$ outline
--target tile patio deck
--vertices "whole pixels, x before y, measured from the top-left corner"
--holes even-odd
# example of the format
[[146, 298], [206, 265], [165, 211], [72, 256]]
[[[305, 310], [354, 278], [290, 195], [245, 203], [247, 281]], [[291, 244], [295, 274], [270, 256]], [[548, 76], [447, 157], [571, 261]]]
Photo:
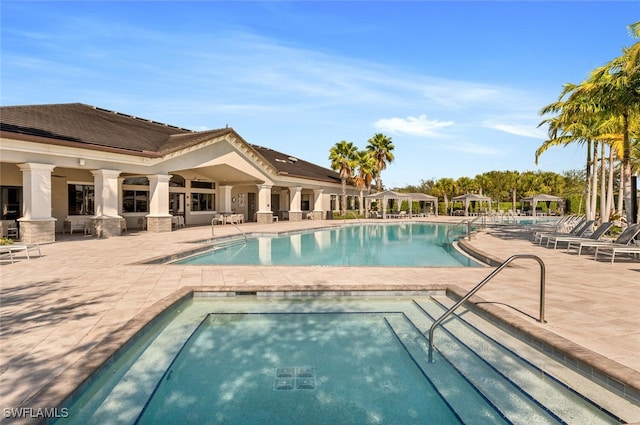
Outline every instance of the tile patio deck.
[[[78, 370], [78, 366], [90, 351], [93, 357], [105, 338], [112, 336], [150, 307], [184, 287], [214, 287], [220, 290], [234, 290], [268, 288], [283, 290], [339, 290], [394, 289], [454, 285], [468, 290], [490, 273], [493, 268], [452, 268], [334, 267], [222, 266], [153, 265], [139, 263], [152, 257], [167, 255], [195, 247], [192, 241], [211, 237], [211, 227], [205, 226], [177, 230], [170, 233], [130, 232], [121, 237], [97, 239], [80, 235], [66, 235], [57, 243], [41, 246], [42, 257], [0, 266], [0, 340], [0, 408], [33, 407], [37, 400], [38, 406], [51, 407], [70, 390], [73, 377], [86, 371]], [[470, 245], [502, 261], [515, 253], [535, 254], [545, 261], [547, 273], [546, 324], [540, 324], [525, 315], [520, 316], [529, 324], [565, 338], [608, 359], [635, 389], [640, 387], [640, 263], [636, 261], [594, 261], [592, 255], [578, 256], [533, 245], [520, 226], [484, 230], [472, 238]], [[535, 318], [538, 313], [538, 264], [524, 260], [507, 269], [477, 294], [486, 300], [512, 306]], [[240, 226], [245, 232], [277, 231], [281, 232], [344, 223], [333, 221], [306, 221], [293, 223], [285, 221], [266, 225], [247, 223]], [[216, 226], [216, 236], [236, 233], [234, 226]], [[102, 355], [108, 354], [113, 347], [105, 347]]]

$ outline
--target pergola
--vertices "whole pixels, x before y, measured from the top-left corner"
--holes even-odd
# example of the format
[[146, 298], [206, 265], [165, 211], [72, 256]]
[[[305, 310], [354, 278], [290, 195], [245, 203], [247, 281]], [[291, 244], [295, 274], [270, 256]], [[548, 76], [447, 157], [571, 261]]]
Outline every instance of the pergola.
[[532, 216], [536, 216], [536, 208], [538, 202], [557, 202], [562, 210], [564, 210], [564, 198], [557, 196], [545, 194], [538, 194], [533, 196], [522, 198], [521, 201], [522, 208], [524, 211], [524, 204], [527, 203], [531, 204]]
[[410, 209], [410, 215], [411, 213], [412, 201], [418, 201], [422, 203], [432, 203], [434, 207], [434, 211], [436, 216], [438, 215], [438, 198], [434, 196], [423, 194], [425, 193], [407, 193], [410, 199], [409, 205]]
[[398, 201], [399, 204], [404, 200], [408, 201], [409, 209], [409, 216], [412, 216], [412, 201], [430, 202], [435, 205], [435, 210], [436, 216], [438, 209], [438, 198], [433, 196], [428, 195], [421, 193], [402, 193], [389, 190], [366, 196], [366, 199], [371, 200], [377, 200], [381, 201], [382, 207], [382, 218], [386, 218], [386, 209], [388, 201], [392, 199]]
[[469, 206], [471, 202], [480, 202], [481, 207], [483, 202], [486, 202], [489, 210], [491, 207], [491, 198], [483, 195], [477, 194], [467, 194], [458, 196], [452, 198], [452, 201], [464, 202], [464, 216], [469, 216]]

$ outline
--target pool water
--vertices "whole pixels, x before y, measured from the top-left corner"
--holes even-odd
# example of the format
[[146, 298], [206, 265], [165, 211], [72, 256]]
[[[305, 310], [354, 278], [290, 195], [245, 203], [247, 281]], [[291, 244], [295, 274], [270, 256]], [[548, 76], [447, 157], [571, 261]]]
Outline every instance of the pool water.
[[[529, 361], [514, 353], [503, 340], [509, 336], [496, 329], [492, 336], [455, 316], [435, 332], [436, 348], [433, 364], [427, 361], [428, 343], [424, 333], [451, 301], [443, 296], [418, 295], [410, 297], [349, 297], [325, 296], [298, 299], [248, 296], [224, 297], [196, 297], [180, 304], [143, 333], [75, 395], [69, 406], [69, 417], [55, 422], [59, 424], [314, 424], [603, 424], [620, 423], [622, 414], [633, 420], [640, 418], [640, 410], [571, 371], [562, 371], [564, 384], [545, 371], [557, 369], [553, 361], [532, 350]], [[599, 396], [596, 404], [569, 387]], [[622, 413], [608, 413], [620, 407]], [[501, 345], [491, 339], [499, 336]], [[472, 313], [462, 310], [465, 318]]]
[[[454, 239], [463, 235], [459, 233], [446, 234], [451, 225], [428, 223], [391, 223], [389, 224], [373, 224], [351, 225], [280, 236], [260, 236], [248, 239], [246, 244], [241, 242], [225, 246], [218, 246], [208, 252], [177, 261], [180, 264], [202, 265], [207, 264], [263, 265], [298, 265], [309, 266], [313, 265], [336, 266], [416, 266], [473, 267], [479, 264], [456, 250], [448, 239]], [[456, 231], [460, 232], [464, 230], [457, 227]]]

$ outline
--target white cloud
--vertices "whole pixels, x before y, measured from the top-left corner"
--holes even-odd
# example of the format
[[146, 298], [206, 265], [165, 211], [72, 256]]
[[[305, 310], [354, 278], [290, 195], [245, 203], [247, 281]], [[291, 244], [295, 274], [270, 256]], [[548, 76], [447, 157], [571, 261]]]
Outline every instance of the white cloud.
[[492, 129], [515, 135], [532, 138], [541, 139], [546, 139], [546, 134], [544, 130], [529, 124], [513, 123], [502, 123], [490, 121], [483, 121], [483, 127]]
[[463, 142], [464, 143], [451, 144], [446, 146], [448, 149], [461, 152], [482, 155], [499, 155], [503, 153], [498, 149], [478, 144]]
[[417, 117], [409, 116], [406, 118], [399, 118], [379, 119], [374, 125], [376, 129], [394, 133], [402, 133], [412, 135], [432, 137], [441, 137], [438, 130], [448, 127], [455, 123], [452, 121], [448, 121], [428, 120], [426, 115], [423, 114]]

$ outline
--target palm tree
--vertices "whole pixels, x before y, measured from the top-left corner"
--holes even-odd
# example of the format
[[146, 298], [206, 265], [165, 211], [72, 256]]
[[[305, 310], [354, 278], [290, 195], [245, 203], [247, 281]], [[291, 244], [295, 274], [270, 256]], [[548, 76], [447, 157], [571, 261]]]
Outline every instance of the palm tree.
[[448, 211], [449, 201], [449, 194], [452, 199], [456, 190], [456, 183], [454, 179], [450, 178], [441, 178], [434, 184], [434, 188], [444, 197], [445, 210], [446, 213]]
[[336, 143], [330, 150], [329, 159], [331, 162], [331, 168], [339, 172], [342, 188], [341, 215], [345, 215], [347, 210], [346, 201], [346, 180], [352, 178], [353, 171], [357, 164], [356, 160], [358, 151], [352, 142], [348, 142], [343, 140]]
[[382, 191], [382, 185], [381, 172], [386, 169], [387, 163], [391, 163], [395, 159], [393, 154], [394, 146], [391, 138], [381, 133], [378, 133], [368, 140], [368, 144], [365, 149], [370, 152], [376, 160], [376, 169], [377, 175], [376, 180], [378, 193]]
[[[583, 144], [587, 145], [585, 198], [586, 214], [589, 219], [595, 218], [595, 203], [596, 191], [597, 165], [597, 141], [601, 139], [602, 129], [604, 118], [592, 105], [598, 100], [584, 92], [584, 87], [589, 82], [585, 82], [580, 85], [570, 84], [565, 84], [558, 101], [544, 107], [539, 114], [544, 115], [552, 113], [558, 114], [542, 121], [539, 126], [547, 124], [549, 137], [535, 152], [535, 159], [536, 165], [541, 154], [553, 146], [566, 146], [573, 143]], [[592, 161], [592, 150], [594, 156]]]
[[[640, 41], [628, 48], [624, 48], [622, 56], [614, 59], [607, 64], [593, 71], [587, 85], [583, 85], [577, 95], [585, 94], [596, 100], [591, 107], [593, 111], [620, 117], [622, 118], [623, 126], [622, 182], [627, 223], [634, 223], [636, 219], [631, 208], [633, 195], [631, 191], [632, 185], [631, 179], [632, 175], [631, 154], [632, 145], [630, 128], [637, 119], [640, 112]], [[629, 27], [631, 34], [636, 38], [640, 37], [640, 22], [637, 22]]]
[[359, 204], [360, 208], [359, 213], [363, 215], [363, 192], [365, 189], [369, 193], [371, 188], [371, 184], [374, 178], [376, 166], [375, 158], [367, 150], [358, 151], [356, 159], [357, 172], [355, 178], [355, 187], [360, 191]]

